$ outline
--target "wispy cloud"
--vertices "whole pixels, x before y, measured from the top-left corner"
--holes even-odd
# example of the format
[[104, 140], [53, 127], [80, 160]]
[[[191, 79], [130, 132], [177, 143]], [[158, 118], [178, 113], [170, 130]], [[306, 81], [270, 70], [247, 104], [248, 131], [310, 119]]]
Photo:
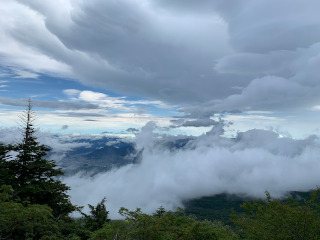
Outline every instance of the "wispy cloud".
[[[99, 107], [100, 106], [94, 104], [88, 103], [83, 103], [63, 102], [64, 101], [58, 102], [48, 101], [32, 100], [32, 102], [33, 106], [39, 108], [60, 109], [71, 109], [75, 110], [80, 109], [98, 109]], [[20, 106], [25, 107], [27, 104], [28, 99], [17, 99], [0, 97], [0, 103], [4, 105], [11, 106]]]
[[24, 78], [22, 79], [29, 78], [38, 78], [39, 75], [38, 74], [23, 70], [19, 69], [15, 69], [14, 71], [15, 75], [14, 78]]
[[98, 105], [102, 108], [112, 110], [134, 111], [137, 113], [141, 112], [138, 109], [144, 106], [146, 107], [153, 106], [159, 108], [172, 109], [176, 106], [171, 106], [160, 101], [146, 100], [132, 100], [126, 97], [112, 97], [100, 92], [86, 91], [81, 91], [74, 89], [66, 89], [62, 91], [66, 94], [66, 95], [70, 97], [70, 100], [82, 101]]

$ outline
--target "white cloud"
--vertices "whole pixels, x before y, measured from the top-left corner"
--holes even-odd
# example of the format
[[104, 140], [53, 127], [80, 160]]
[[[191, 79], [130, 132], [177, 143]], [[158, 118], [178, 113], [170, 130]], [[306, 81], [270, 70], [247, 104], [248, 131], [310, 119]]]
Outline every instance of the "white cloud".
[[67, 89], [63, 90], [63, 93], [69, 96], [74, 96], [78, 95], [81, 91], [74, 89]]
[[288, 191], [305, 191], [315, 187], [320, 180], [318, 172], [320, 165], [318, 158], [320, 151], [320, 147], [315, 137], [311, 137], [304, 140], [297, 140], [281, 137], [274, 132], [258, 130], [253, 130], [239, 134], [236, 139], [230, 139], [219, 136], [222, 129], [213, 130], [191, 141], [183, 148], [172, 152], [161, 147], [157, 142], [158, 134], [153, 134], [154, 124], [148, 123], [136, 140], [138, 149], [144, 149], [141, 162], [136, 165], [129, 165], [100, 174], [92, 178], [77, 175], [63, 180], [72, 187], [71, 194], [73, 202], [80, 205], [95, 204], [105, 196], [108, 200], [108, 209], [113, 218], [117, 217], [117, 211], [122, 206], [132, 209], [140, 207], [147, 212], [152, 212], [161, 205], [170, 210], [181, 205], [184, 200], [222, 193], [229, 193], [257, 197], [263, 197], [266, 189], [275, 197], [283, 196]]
[[[10, 1], [4, 0], [0, 5], [0, 13], [2, 17], [0, 19], [0, 30], [2, 37], [0, 43], [0, 52], [3, 56], [0, 61], [3, 66], [13, 67], [18, 74], [26, 74], [28, 69], [33, 72], [51, 73], [55, 74], [70, 75], [70, 70], [69, 66], [51, 56], [47, 53], [36, 47], [37, 41], [41, 39], [45, 45], [59, 46], [59, 42], [57, 40], [50, 32], [46, 30], [43, 17], [29, 8], [14, 1]], [[35, 73], [31, 75], [28, 72], [28, 77], [35, 77]]]
[[272, 114], [275, 112], [269, 111], [248, 111], [245, 113], [250, 114]]
[[319, 111], [320, 109], [320, 105], [315, 105], [317, 106], [314, 106], [310, 109], [317, 111]]
[[133, 112], [140, 114], [144, 113], [146, 111], [140, 111], [143, 106], [146, 108], [150, 106], [154, 106], [158, 108], [172, 109], [176, 106], [171, 106], [160, 101], [146, 100], [131, 100], [125, 97], [112, 97], [100, 92], [86, 91], [81, 91], [73, 89], [67, 89], [62, 92], [69, 96], [71, 100], [77, 100], [86, 102], [99, 105], [101, 109], [102, 108], [113, 110], [119, 110]]
[[[281, 78], [286, 79], [292, 100], [296, 102], [298, 107], [311, 107], [318, 98], [318, 91], [306, 90], [306, 85], [312, 88], [320, 88], [318, 79], [319, 41], [316, 33], [320, 26], [317, 10], [318, 2], [313, 0], [309, 3], [286, 0], [280, 4], [274, 0], [225, 2], [218, 0], [199, 3], [189, 0], [182, 5], [178, 0], [169, 1], [123, 0], [118, 2], [95, 0], [90, 2], [84, 1], [64, 1], [62, 5], [39, 1], [5, 1], [0, 6], [1, 18], [0, 22], [2, 39], [0, 47], [2, 65], [34, 74], [45, 74], [56, 75], [72, 78], [84, 84], [111, 90], [126, 95], [140, 96], [161, 101], [157, 106], [167, 108], [166, 104], [179, 104], [187, 109], [191, 106], [212, 105], [225, 100], [242, 112], [254, 102], [258, 102], [255, 110], [276, 110], [280, 105], [284, 110], [295, 106], [288, 101], [282, 101], [286, 91], [281, 85], [282, 92], [277, 90]], [[266, 92], [264, 84], [256, 84], [259, 79], [267, 79], [269, 74], [279, 79], [270, 83], [275, 85], [274, 89], [267, 88], [274, 104], [270, 104], [270, 98], [265, 106], [260, 94]], [[122, 104], [122, 99], [111, 99], [104, 96], [105, 105], [126, 109], [130, 106]], [[229, 110], [229, 105], [219, 104], [219, 111]], [[233, 104], [231, 99], [239, 100], [242, 104]], [[249, 99], [246, 92], [239, 93], [244, 89], [251, 94]], [[296, 82], [299, 86], [293, 86]], [[293, 87], [297, 90], [291, 91]]]
[[14, 71], [16, 75], [14, 78], [38, 78], [39, 75], [31, 72], [18, 69], [14, 70]]

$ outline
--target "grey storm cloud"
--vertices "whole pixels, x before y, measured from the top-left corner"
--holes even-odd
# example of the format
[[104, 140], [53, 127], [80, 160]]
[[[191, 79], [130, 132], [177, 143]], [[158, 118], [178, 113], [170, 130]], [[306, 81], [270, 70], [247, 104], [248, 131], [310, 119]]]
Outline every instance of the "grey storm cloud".
[[[86, 85], [102, 87], [123, 94], [138, 95], [161, 100], [167, 103], [180, 104], [188, 114], [202, 114], [220, 111], [235, 111], [268, 109], [273, 110], [286, 110], [290, 108], [310, 108], [315, 103], [320, 101], [319, 95], [320, 85], [319, 77], [320, 49], [320, 20], [318, 13], [320, 2], [316, 0], [284, 0], [280, 2], [275, 0], [213, 0], [209, 1], [181, 0], [125, 0], [113, 1], [95, 0], [63, 1], [64, 5], [43, 1], [4, 1], [4, 2], [31, 17], [22, 20], [14, 19], [14, 30], [8, 25], [3, 24], [2, 31], [3, 35], [25, 48], [32, 48], [38, 53], [49, 57], [65, 67], [65, 71], [51, 70], [75, 79]], [[15, 67], [28, 68], [24, 62], [16, 59], [6, 52], [1, 61], [5, 60]], [[7, 6], [8, 18], [16, 15], [9, 12], [11, 8]], [[41, 67], [34, 67], [33, 72], [42, 72]], [[273, 101], [263, 101], [271, 97]]]
[[[44, 108], [61, 109], [70, 110], [91, 109], [98, 109], [99, 107], [98, 105], [94, 104], [87, 103], [83, 103], [63, 102], [64, 101], [58, 102], [44, 101], [36, 100], [32, 100], [32, 106], [35, 107]], [[0, 103], [4, 105], [13, 106], [21, 106], [26, 107], [29, 100], [25, 99], [16, 99], [10, 98], [0, 97]]]

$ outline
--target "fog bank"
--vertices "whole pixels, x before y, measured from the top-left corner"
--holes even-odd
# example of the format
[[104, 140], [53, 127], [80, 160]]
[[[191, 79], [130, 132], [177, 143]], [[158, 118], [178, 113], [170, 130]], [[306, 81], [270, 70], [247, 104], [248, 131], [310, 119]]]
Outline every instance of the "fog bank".
[[256, 197], [263, 197], [266, 189], [275, 197], [282, 197], [289, 191], [305, 191], [316, 187], [320, 181], [319, 171], [320, 167], [320, 148], [315, 135], [303, 140], [296, 140], [289, 138], [285, 138], [274, 132], [263, 130], [252, 130], [238, 134], [236, 138], [231, 139], [222, 136], [223, 132], [223, 125], [217, 125], [212, 130], [201, 136], [190, 140], [184, 147], [173, 150], [166, 149], [163, 144], [159, 144], [159, 138], [163, 142], [169, 136], [161, 136], [152, 132], [156, 126], [152, 123], [148, 123], [137, 137], [136, 142], [137, 150], [142, 151], [142, 161], [138, 164], [132, 164], [90, 177], [83, 173], [63, 179], [72, 189], [70, 193], [74, 204], [85, 206], [89, 203], [94, 205], [104, 197], [107, 197], [107, 208], [110, 212], [111, 218], [118, 218], [117, 212], [121, 206], [131, 209], [139, 207], [146, 212], [152, 212], [160, 206], [170, 209], [183, 206], [181, 201], [223, 193], [228, 193]]

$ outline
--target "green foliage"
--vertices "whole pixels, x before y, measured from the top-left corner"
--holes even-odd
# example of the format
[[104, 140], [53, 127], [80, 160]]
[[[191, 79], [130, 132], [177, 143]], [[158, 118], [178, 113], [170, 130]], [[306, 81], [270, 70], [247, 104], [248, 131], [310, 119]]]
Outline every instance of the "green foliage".
[[[33, 123], [35, 117], [30, 100], [28, 107], [21, 117], [22, 127], [22, 140], [13, 146], [8, 146], [0, 145], [0, 174], [1, 184], [11, 185], [17, 195], [21, 201], [26, 201], [32, 204], [47, 204], [53, 211], [53, 215], [58, 218], [67, 216], [70, 213], [75, 210], [75, 206], [72, 205], [67, 194], [69, 187], [67, 186], [56, 178], [64, 174], [56, 165], [54, 161], [49, 161], [44, 158], [49, 150], [46, 146], [40, 144], [35, 136], [35, 131]], [[18, 154], [15, 156], [7, 156], [9, 150], [15, 151]], [[6, 161], [8, 157], [11, 157], [10, 161]]]
[[232, 213], [231, 209], [237, 212], [241, 212], [242, 211], [240, 206], [246, 201], [246, 198], [234, 195], [226, 194], [219, 194], [217, 195], [190, 200], [184, 202], [185, 208], [185, 213], [191, 215], [196, 215], [198, 219], [203, 220], [209, 220], [213, 221], [217, 220], [221, 221], [226, 224], [230, 225], [232, 222], [230, 218], [231, 213]]
[[108, 216], [109, 212], [107, 211], [105, 206], [106, 198], [104, 198], [96, 205], [98, 206], [94, 206], [89, 204], [88, 205], [90, 209], [90, 215], [83, 213], [82, 214], [84, 217], [85, 222], [85, 226], [91, 231], [94, 231], [101, 228], [107, 222], [111, 220], [107, 218], [109, 217]]
[[70, 218], [64, 218], [57, 221], [58, 226], [59, 230], [59, 239], [70, 240], [84, 240], [88, 239], [91, 233], [91, 231], [85, 226], [85, 222], [83, 218], [74, 218], [68, 217]]
[[126, 219], [123, 221], [116, 221], [105, 224], [102, 228], [94, 232], [89, 240], [116, 239], [120, 240], [124, 239], [129, 240], [133, 239], [138, 240], [189, 240], [232, 239], [237, 239], [237, 236], [232, 231], [221, 224], [215, 223], [208, 221], [199, 221], [194, 218], [185, 215], [181, 209], [176, 212], [166, 211], [161, 206], [153, 215], [143, 214], [139, 208], [135, 211], [130, 211], [124, 208], [119, 209], [119, 213]]
[[5, 160], [7, 155], [8, 150], [9, 151], [8, 147], [4, 145], [4, 144], [0, 142], [0, 160]]
[[242, 205], [242, 208], [246, 211], [243, 213], [238, 215], [234, 214], [233, 218], [235, 223], [240, 229], [243, 235], [249, 239], [265, 240], [269, 239], [280, 240], [290, 239], [291, 240], [306, 239], [310, 240], [315, 239], [320, 239], [320, 230], [319, 226], [320, 222], [320, 216], [319, 212], [320, 208], [318, 202], [320, 190], [311, 192], [311, 200], [304, 200], [304, 204], [299, 204], [299, 202], [291, 198], [284, 202], [277, 199], [272, 199], [267, 191], [267, 201], [258, 200], [251, 202], [247, 202]]
[[10, 163], [9, 161], [8, 163], [8, 153], [11, 149], [12, 151], [12, 146], [8, 145], [8, 146], [0, 142], [0, 186], [3, 185], [9, 185], [12, 180], [13, 178], [14, 180], [15, 172], [9, 167]]
[[0, 190], [0, 239], [10, 239], [14, 240], [27, 239], [41, 239], [47, 236], [52, 236], [56, 235], [57, 227], [54, 220], [52, 215], [52, 211], [49, 207], [45, 205], [33, 204], [24, 204], [14, 201], [13, 197], [14, 193], [11, 187], [3, 185]]

